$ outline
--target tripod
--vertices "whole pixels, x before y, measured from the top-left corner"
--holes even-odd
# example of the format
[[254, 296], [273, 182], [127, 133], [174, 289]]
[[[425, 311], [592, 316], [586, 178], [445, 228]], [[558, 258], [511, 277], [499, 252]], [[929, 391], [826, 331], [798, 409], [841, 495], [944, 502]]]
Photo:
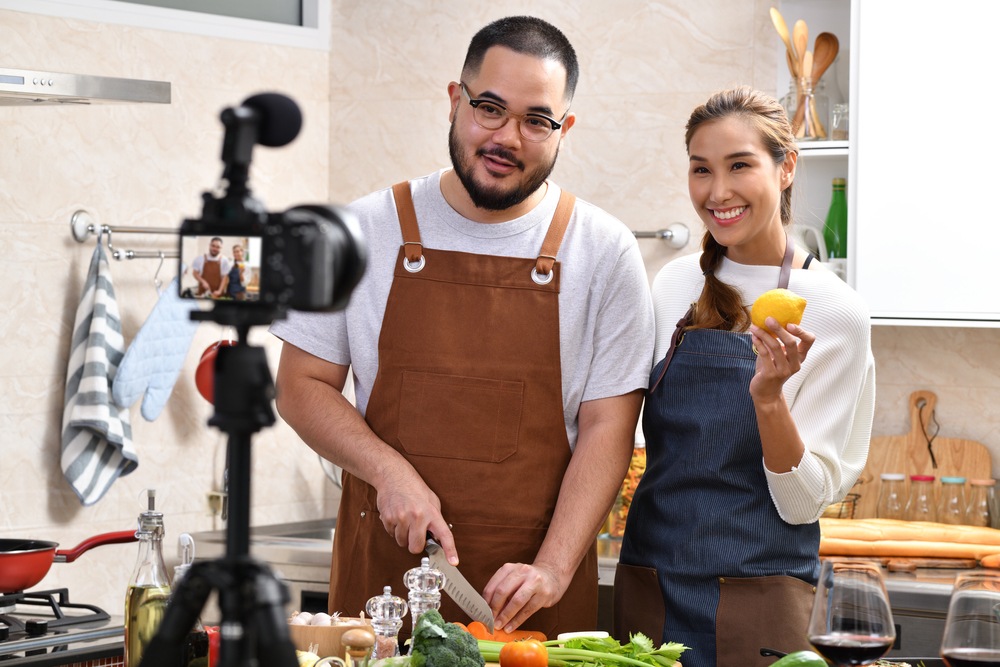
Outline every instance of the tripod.
[[251, 465], [250, 436], [263, 427], [273, 425], [275, 418], [271, 405], [274, 387], [263, 348], [248, 345], [247, 338], [251, 325], [270, 323], [277, 315], [268, 307], [218, 303], [213, 311], [192, 313], [192, 319], [213, 321], [235, 327], [238, 333], [237, 345], [219, 348], [215, 364], [214, 403], [216, 411], [208, 423], [228, 434], [227, 454], [229, 470], [229, 516], [226, 535], [226, 555], [220, 559], [194, 563], [172, 593], [170, 602], [157, 632], [144, 651], [140, 667], [177, 667], [181, 661], [181, 649], [213, 590], [217, 591], [222, 616], [220, 629], [221, 639], [219, 667], [298, 667], [295, 648], [289, 637], [284, 605], [290, 600], [287, 588], [265, 564], [257, 562], [249, 556], [249, 520]]

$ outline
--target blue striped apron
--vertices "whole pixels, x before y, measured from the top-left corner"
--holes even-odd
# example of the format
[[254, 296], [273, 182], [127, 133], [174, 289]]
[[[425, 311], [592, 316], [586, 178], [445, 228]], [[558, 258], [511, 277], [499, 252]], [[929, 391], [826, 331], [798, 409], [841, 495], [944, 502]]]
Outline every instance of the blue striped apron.
[[[762, 461], [762, 448], [753, 403], [748, 389], [757, 361], [749, 334], [697, 328], [679, 335], [677, 347], [653, 368], [642, 420], [647, 452], [647, 467], [630, 506], [616, 579], [615, 624], [616, 637], [642, 629], [655, 640], [680, 642], [691, 648], [680, 658], [686, 667], [770, 664], [773, 658], [763, 659], [758, 652], [763, 646], [787, 652], [809, 647], [805, 635], [818, 569], [819, 524], [791, 525], [781, 520], [770, 497]], [[786, 287], [793, 247], [789, 242], [779, 287]], [[655, 633], [655, 621], [663, 618], [662, 630]], [[648, 589], [660, 592], [661, 602]], [[677, 326], [686, 326], [687, 315]]]

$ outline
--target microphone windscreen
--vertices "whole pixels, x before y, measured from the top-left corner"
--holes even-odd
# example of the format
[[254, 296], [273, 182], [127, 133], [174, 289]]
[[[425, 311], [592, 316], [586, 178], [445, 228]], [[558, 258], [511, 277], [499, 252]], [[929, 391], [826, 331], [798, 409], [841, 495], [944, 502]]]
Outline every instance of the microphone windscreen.
[[298, 134], [302, 125], [302, 115], [299, 107], [293, 99], [278, 93], [261, 93], [247, 98], [242, 104], [256, 112], [260, 117], [257, 141], [264, 146], [277, 147], [290, 143]]

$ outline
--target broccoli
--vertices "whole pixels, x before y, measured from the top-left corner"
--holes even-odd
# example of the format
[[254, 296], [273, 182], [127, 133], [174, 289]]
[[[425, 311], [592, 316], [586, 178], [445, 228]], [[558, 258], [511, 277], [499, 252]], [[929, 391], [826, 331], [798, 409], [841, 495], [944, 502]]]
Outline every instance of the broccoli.
[[422, 613], [417, 622], [411, 644], [411, 667], [483, 667], [485, 663], [478, 646], [478, 641], [470, 634], [454, 623], [446, 623], [438, 610], [431, 609]]

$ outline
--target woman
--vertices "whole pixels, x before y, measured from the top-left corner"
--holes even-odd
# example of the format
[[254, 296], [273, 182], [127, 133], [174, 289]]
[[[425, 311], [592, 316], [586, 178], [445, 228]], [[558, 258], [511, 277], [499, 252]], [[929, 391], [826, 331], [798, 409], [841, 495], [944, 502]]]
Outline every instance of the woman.
[[[775, 99], [749, 88], [719, 92], [692, 113], [686, 130], [691, 201], [707, 228], [702, 253], [679, 258], [662, 269], [652, 285], [657, 327], [653, 369], [643, 415], [648, 465], [630, 506], [615, 586], [615, 636], [641, 631], [657, 640], [681, 642], [691, 648], [682, 656], [685, 667], [770, 664], [774, 659], [759, 656], [762, 646], [787, 652], [808, 647], [805, 636], [818, 570], [819, 518], [825, 507], [843, 498], [864, 470], [874, 403], [874, 371], [867, 309], [853, 290], [790, 240], [785, 231], [791, 223], [791, 190], [798, 152], [785, 111]], [[784, 286], [808, 300], [801, 326], [789, 324], [784, 330], [770, 317], [765, 331], [751, 324], [747, 308], [763, 292]]]

